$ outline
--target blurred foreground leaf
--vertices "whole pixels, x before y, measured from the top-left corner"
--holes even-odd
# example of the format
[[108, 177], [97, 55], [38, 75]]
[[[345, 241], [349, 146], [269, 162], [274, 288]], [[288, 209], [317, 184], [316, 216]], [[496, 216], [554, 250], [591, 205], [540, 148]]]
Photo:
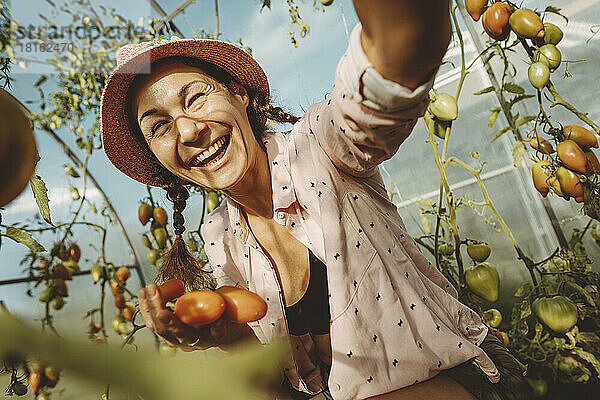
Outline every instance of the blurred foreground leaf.
[[121, 350], [116, 346], [92, 343], [46, 335], [27, 325], [0, 309], [0, 359], [11, 357], [33, 357], [62, 367], [81, 377], [117, 386], [140, 395], [146, 400], [187, 399], [265, 399], [265, 388], [277, 377], [280, 366], [279, 361], [284, 354], [282, 345], [249, 345], [241, 347], [220, 359], [208, 361], [177, 359], [166, 359], [154, 351], [138, 350]]
[[27, 246], [32, 252], [36, 253], [46, 251], [46, 249], [40, 244], [27, 232], [21, 229], [9, 226], [6, 229], [6, 236], [17, 242], [21, 243]]

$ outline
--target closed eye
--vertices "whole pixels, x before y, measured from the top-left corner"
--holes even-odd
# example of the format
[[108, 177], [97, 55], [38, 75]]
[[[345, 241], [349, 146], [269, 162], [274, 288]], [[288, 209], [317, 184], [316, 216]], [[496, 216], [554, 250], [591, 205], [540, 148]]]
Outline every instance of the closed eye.
[[155, 124], [154, 124], [151, 130], [152, 135], [156, 134], [156, 130], [168, 122], [166, 121], [159, 121]]
[[192, 96], [189, 101], [187, 106], [190, 107], [194, 101], [198, 99], [200, 97], [205, 95], [205, 93], [201, 92]]

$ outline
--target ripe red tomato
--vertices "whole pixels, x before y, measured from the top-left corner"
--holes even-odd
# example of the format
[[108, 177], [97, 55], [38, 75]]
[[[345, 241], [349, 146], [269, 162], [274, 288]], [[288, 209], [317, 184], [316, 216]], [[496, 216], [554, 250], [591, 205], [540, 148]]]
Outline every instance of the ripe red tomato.
[[267, 311], [267, 303], [257, 294], [239, 287], [227, 286], [222, 286], [216, 290], [225, 300], [226, 304], [226, 309], [225, 314], [228, 319], [237, 323], [246, 323], [256, 321], [264, 317]]
[[565, 166], [574, 171], [582, 173], [586, 173], [588, 169], [586, 156], [582, 150], [575, 141], [571, 140], [564, 140], [557, 145], [557, 153], [560, 160]]
[[185, 294], [185, 287], [183, 281], [176, 279], [171, 280], [167, 281], [160, 285], [158, 289], [160, 293], [163, 303], [173, 300]]
[[81, 255], [81, 250], [77, 244], [73, 243], [74, 244], [71, 244], [68, 250], [70, 258], [73, 260], [76, 262], [79, 262]]
[[224, 298], [219, 294], [210, 290], [196, 290], [179, 297], [175, 304], [175, 315], [185, 324], [198, 328], [211, 323], [220, 318], [225, 311], [226, 305]]

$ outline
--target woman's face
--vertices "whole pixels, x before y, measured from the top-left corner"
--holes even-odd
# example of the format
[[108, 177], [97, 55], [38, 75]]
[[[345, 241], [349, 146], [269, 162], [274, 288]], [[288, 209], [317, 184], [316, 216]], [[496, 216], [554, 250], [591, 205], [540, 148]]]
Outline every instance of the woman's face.
[[152, 74], [141, 79], [134, 88], [132, 99], [132, 110], [145, 140], [162, 165], [178, 177], [201, 186], [219, 190], [233, 188], [250, 169], [256, 159], [257, 152], [261, 150], [255, 138], [248, 119], [246, 110], [249, 100], [247, 93], [239, 84], [234, 84], [232, 93], [215, 79], [198, 69], [180, 62], [168, 62], [153, 68]]

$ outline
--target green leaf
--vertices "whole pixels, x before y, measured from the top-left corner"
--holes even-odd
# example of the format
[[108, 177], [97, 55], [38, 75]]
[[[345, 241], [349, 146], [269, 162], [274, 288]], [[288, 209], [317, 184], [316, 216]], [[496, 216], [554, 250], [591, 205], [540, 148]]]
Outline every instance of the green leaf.
[[536, 119], [538, 117], [534, 116], [533, 116], [529, 115], [531, 116], [526, 116], [516, 121], [515, 126], [517, 128], [523, 125]]
[[596, 372], [597, 377], [600, 377], [600, 363], [594, 354], [585, 351], [577, 347], [576, 347], [571, 351], [576, 354], [583, 359], [591, 364], [594, 368]]
[[529, 283], [525, 283], [518, 288], [514, 295], [516, 297], [521, 297], [529, 294], [530, 293], [532, 289], [532, 285]]
[[511, 82], [505, 82], [502, 89], [508, 92], [520, 95], [525, 93], [525, 89], [518, 85]]
[[41, 215], [44, 220], [50, 224], [52, 224], [50, 213], [49, 203], [49, 199], [47, 193], [48, 192], [45, 183], [39, 175], [34, 174], [30, 180], [30, 185], [32, 189], [33, 193]]
[[490, 110], [490, 114], [488, 120], [488, 130], [490, 130], [493, 126], [494, 125], [501, 110], [501, 108], [499, 107], [497, 107]]
[[520, 303], [519, 308], [519, 318], [523, 320], [524, 319], [531, 315], [532, 311], [531, 310], [530, 302], [527, 298]]
[[494, 87], [492, 85], [474, 93], [472, 94], [476, 95], [480, 95], [494, 91]]
[[562, 10], [559, 8], [551, 6], [547, 6], [544, 12], [553, 13], [558, 15], [565, 19], [566, 23], [567, 22], [569, 21], [567, 17], [560, 12]]
[[516, 96], [507, 103], [508, 108], [510, 108], [515, 104], [523, 100], [530, 98], [535, 97], [535, 95], [529, 94], [526, 94], [522, 95], [518, 95]]
[[5, 236], [6, 236], [19, 243], [26, 245], [32, 252], [36, 253], [46, 251], [46, 249], [33, 238], [30, 234], [23, 230], [15, 227], [7, 226]]
[[496, 133], [494, 137], [492, 138], [491, 142], [493, 142], [505, 133], [511, 129], [511, 127], [509, 126], [507, 126]]

